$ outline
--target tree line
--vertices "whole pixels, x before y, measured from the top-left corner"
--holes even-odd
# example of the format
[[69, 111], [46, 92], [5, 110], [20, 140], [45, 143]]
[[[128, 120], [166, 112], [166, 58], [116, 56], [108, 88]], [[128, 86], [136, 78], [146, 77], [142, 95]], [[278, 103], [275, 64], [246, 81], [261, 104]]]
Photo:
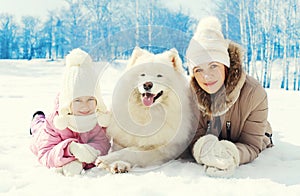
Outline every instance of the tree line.
[[[245, 66], [246, 71], [260, 80], [263, 86], [267, 88], [271, 86], [272, 71], [278, 63], [278, 59], [280, 62], [282, 71], [281, 88], [287, 89], [300, 90], [300, 67], [299, 63], [300, 51], [300, 23], [299, 16], [300, 0], [262, 0], [232, 0], [228, 1], [221, 1], [217, 6], [216, 10], [218, 10], [225, 25], [225, 32], [228, 37], [233, 36], [237, 34], [241, 35], [238, 39], [246, 50], [245, 60], [246, 68]], [[260, 67], [256, 66], [258, 65], [257, 61], [261, 62]]]
[[64, 10], [49, 11], [47, 19], [44, 23], [37, 18], [30, 16], [23, 16], [21, 20], [21, 25], [16, 23], [13, 15], [4, 14], [0, 14], [0, 59], [19, 59], [46, 58], [50, 59], [63, 58], [67, 52], [74, 48], [80, 47], [92, 53], [99, 60], [104, 60], [112, 58], [122, 54], [126, 55], [136, 45], [143, 47], [148, 47], [152, 50], [160, 50], [160, 48], [176, 47], [183, 49], [183, 44], [179, 45], [175, 43], [180, 35], [186, 42], [192, 34], [191, 26], [196, 20], [181, 12], [174, 12], [162, 6], [160, 1], [156, 0], [124, 0], [120, 1], [100, 0], [65, 0], [69, 6]]
[[[22, 16], [21, 23], [17, 23], [13, 15], [0, 13], [0, 59], [21, 59], [44, 58], [52, 60], [63, 58], [71, 49], [79, 47], [91, 53], [95, 60], [102, 61], [112, 60], [118, 58], [128, 58], [135, 46], [146, 48], [154, 53], [176, 47], [184, 61], [185, 51], [196, 27], [198, 20], [192, 17], [181, 9], [175, 11], [163, 6], [163, 0], [124, 0], [120, 1], [114, 0], [65, 0], [68, 6], [57, 10], [52, 10], [47, 13], [47, 20], [42, 21], [38, 18], [30, 16]], [[200, 15], [215, 15], [219, 17], [222, 23], [224, 36], [239, 43], [245, 48], [245, 70], [260, 81], [265, 88], [271, 87], [272, 71], [279, 58], [282, 71], [281, 88], [300, 90], [300, 68], [299, 64], [300, 36], [300, 26], [299, 13], [300, 0], [229, 0], [218, 0], [203, 4], [203, 10], [199, 10]]]

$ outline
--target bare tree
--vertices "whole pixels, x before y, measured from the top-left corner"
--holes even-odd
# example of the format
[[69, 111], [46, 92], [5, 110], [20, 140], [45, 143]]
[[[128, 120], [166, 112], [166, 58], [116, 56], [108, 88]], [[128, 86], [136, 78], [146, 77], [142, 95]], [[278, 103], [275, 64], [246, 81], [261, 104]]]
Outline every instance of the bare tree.
[[30, 59], [32, 59], [35, 55], [35, 50], [37, 45], [39, 29], [40, 29], [40, 20], [37, 18], [30, 16], [24, 16], [22, 17], [23, 29], [23, 34], [24, 40], [23, 42], [24, 54], [23, 58]]
[[4, 14], [0, 14], [0, 58], [5, 59], [13, 58], [13, 52], [14, 50], [17, 54], [19, 50], [17, 47], [13, 47], [15, 43], [17, 35], [17, 26], [15, 22], [14, 23], [14, 18], [12, 15]]

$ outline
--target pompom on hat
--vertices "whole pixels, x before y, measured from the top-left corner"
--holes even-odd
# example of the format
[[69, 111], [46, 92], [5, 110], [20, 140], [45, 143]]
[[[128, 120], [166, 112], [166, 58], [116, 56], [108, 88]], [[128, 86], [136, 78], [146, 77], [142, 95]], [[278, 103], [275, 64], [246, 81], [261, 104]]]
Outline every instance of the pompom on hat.
[[63, 80], [59, 97], [59, 102], [58, 115], [54, 117], [54, 126], [58, 129], [62, 130], [70, 126], [70, 122], [73, 115], [71, 115], [71, 103], [73, 99], [83, 96], [95, 96], [97, 103], [96, 111], [95, 111], [99, 125], [105, 127], [109, 125], [110, 119], [110, 114], [108, 114], [107, 109], [101, 97], [100, 87], [98, 79], [98, 76], [94, 67], [92, 59], [89, 54], [82, 50], [78, 48], [71, 51], [66, 57], [66, 64], [65, 71], [63, 76]]
[[224, 39], [224, 37], [222, 33], [222, 29], [220, 21], [215, 16], [211, 16], [202, 19], [199, 23], [196, 31], [190, 42], [186, 52], [186, 56], [188, 63], [190, 73], [193, 73], [193, 68], [199, 65], [203, 64], [207, 64], [211, 62], [218, 62], [223, 64], [228, 67], [230, 67], [230, 61], [228, 51], [229, 40]]

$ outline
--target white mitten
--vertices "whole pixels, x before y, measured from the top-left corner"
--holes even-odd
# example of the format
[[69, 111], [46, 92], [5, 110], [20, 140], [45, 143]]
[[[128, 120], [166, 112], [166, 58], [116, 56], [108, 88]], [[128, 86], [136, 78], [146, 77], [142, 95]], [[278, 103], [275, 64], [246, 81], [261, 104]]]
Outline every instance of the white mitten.
[[239, 152], [236, 146], [231, 142], [226, 140], [218, 141], [217, 137], [212, 135], [206, 135], [199, 139], [196, 143], [194, 147], [194, 156], [197, 162], [205, 165], [205, 170], [206, 174], [210, 176], [227, 177], [231, 176], [234, 172], [235, 168], [239, 165], [240, 156], [239, 158]]
[[204, 168], [205, 166], [205, 171], [206, 175], [213, 177], [221, 177], [225, 178], [229, 177], [233, 175], [235, 170], [235, 167], [233, 167], [226, 169], [219, 169], [215, 167], [211, 166], [209, 166], [205, 165]]
[[212, 149], [207, 155], [202, 157], [201, 160], [205, 165], [210, 166], [216, 167], [216, 168], [225, 170], [234, 167], [234, 168], [239, 165], [239, 161], [240, 157], [239, 156], [239, 152], [236, 146], [231, 142], [226, 140], [222, 140], [217, 142]]
[[208, 135], [202, 136], [201, 138], [197, 140], [198, 141], [194, 144], [193, 151], [193, 155], [197, 163], [204, 164], [202, 161], [202, 158], [208, 155], [214, 147], [218, 141], [218, 138], [215, 136], [210, 134]]
[[79, 175], [83, 169], [82, 163], [77, 160], [76, 160], [74, 161], [73, 161], [67, 164], [62, 167], [62, 173], [66, 176], [70, 176]]
[[75, 157], [76, 158], [81, 162], [89, 163], [93, 163], [100, 154], [100, 151], [87, 144], [84, 144], [73, 142], [72, 141], [69, 147], [70, 151]]

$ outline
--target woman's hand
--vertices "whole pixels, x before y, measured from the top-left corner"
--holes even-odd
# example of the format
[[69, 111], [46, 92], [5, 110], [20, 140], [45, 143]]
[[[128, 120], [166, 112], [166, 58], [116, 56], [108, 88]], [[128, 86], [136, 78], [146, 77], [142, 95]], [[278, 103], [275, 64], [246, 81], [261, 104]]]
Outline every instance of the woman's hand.
[[239, 165], [239, 152], [236, 146], [232, 142], [225, 140], [219, 141], [217, 137], [213, 135], [209, 134], [200, 138], [195, 144], [193, 150], [193, 155], [197, 162], [204, 165], [206, 174], [210, 176], [221, 177], [227, 177], [231, 176], [234, 172], [235, 168]]

